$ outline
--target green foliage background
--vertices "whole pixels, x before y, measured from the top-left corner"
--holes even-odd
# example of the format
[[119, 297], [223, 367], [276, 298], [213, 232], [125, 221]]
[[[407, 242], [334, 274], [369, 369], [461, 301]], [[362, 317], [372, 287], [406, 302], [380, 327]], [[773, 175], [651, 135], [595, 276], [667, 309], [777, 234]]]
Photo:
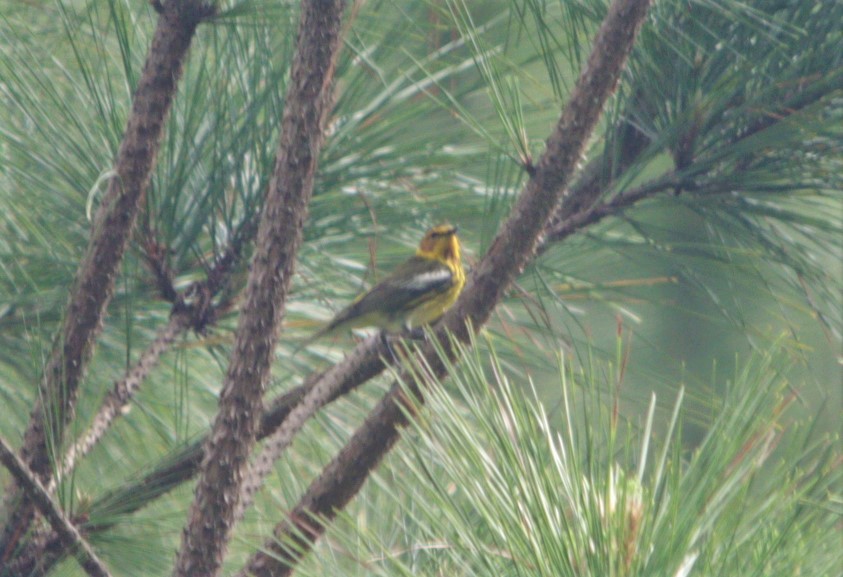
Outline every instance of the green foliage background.
[[[744, 379], [738, 378], [747, 359], [772, 349], [784, 368], [774, 372], [799, 394], [783, 421], [813, 422], [801, 448], [813, 447], [839, 428], [841, 385], [841, 171], [843, 167], [842, 8], [835, 2], [656, 1], [626, 75], [583, 164], [617, 156], [622, 120], [635, 126], [651, 143], [630, 167], [606, 180], [605, 197], [664, 178], [679, 183], [681, 195], [662, 194], [551, 247], [523, 275], [479, 342], [476, 363], [508, 376], [517, 390], [532, 391], [549, 408], [561, 403], [557, 357], [563, 351], [580, 407], [618, 405], [624, 422], [614, 455], [599, 417], [576, 425], [595, 428], [590, 447], [622, 462], [642, 427], [654, 392], [653, 437], [671, 438], [676, 468], [719, 422], [721, 403]], [[445, 220], [459, 225], [469, 263], [482, 255], [527, 177], [521, 163], [538, 157], [588, 51], [590, 37], [606, 10], [599, 0], [555, 1], [409, 2], [355, 2], [338, 71], [336, 107], [328, 132], [269, 397], [284, 391], [352, 346], [349, 338], [320, 342], [293, 356], [297, 344], [364, 287], [411, 252], [426, 227]], [[86, 243], [90, 212], [107, 180], [154, 23], [154, 12], [145, 3], [99, 0], [31, 5], [0, 1], [0, 435], [16, 441], [26, 424], [44, 357], [62, 318], [66, 295]], [[80, 433], [104, 394], [167, 318], [170, 306], [160, 300], [140, 252], [147, 234], [166, 245], [179, 287], [203, 276], [204, 266], [259, 209], [271, 169], [298, 18], [292, 2], [228, 2], [214, 21], [200, 28], [170, 120], [145, 208], [81, 396], [76, 427]], [[208, 427], [226, 364], [235, 318], [231, 314], [205, 335], [188, 335], [148, 381], [126, 417], [58, 490], [66, 508], [78, 511], [147, 470]], [[413, 483], [448, 466], [413, 443], [425, 434], [415, 430], [335, 531], [319, 550], [321, 574], [370, 574], [372, 567], [360, 561], [375, 542], [392, 551], [439, 538], [453, 544], [457, 538], [428, 534], [436, 518], [413, 513], [447, 505]], [[382, 379], [328, 410], [304, 432], [238, 536], [228, 568], [236, 568], [359, 423], [387, 381]], [[166, 574], [192, 490], [187, 485], [91, 539], [118, 574]], [[432, 554], [413, 574], [443, 574], [456, 561]], [[692, 132], [694, 159], [677, 164], [677, 153]], [[547, 426], [565, 431], [564, 413], [550, 409]], [[685, 396], [679, 423], [669, 428], [680, 388]], [[817, 550], [817, 567], [833, 568], [831, 553]], [[798, 461], [800, 447], [795, 441], [782, 458]], [[490, 574], [479, 560], [462, 574]], [[839, 486], [830, 485], [834, 509], [839, 514]], [[79, 570], [69, 561], [57, 573], [72, 574]], [[775, 499], [752, 484], [747, 491]]]

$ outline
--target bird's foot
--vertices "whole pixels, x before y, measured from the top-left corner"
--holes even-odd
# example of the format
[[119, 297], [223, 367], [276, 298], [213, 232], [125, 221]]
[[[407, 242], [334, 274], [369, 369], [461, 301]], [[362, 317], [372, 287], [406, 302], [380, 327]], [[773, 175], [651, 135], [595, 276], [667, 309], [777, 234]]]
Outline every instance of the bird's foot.
[[379, 334], [379, 337], [384, 347], [389, 354], [391, 358], [393, 364], [399, 364], [400, 360], [392, 346], [392, 338], [386, 330], [382, 330]]

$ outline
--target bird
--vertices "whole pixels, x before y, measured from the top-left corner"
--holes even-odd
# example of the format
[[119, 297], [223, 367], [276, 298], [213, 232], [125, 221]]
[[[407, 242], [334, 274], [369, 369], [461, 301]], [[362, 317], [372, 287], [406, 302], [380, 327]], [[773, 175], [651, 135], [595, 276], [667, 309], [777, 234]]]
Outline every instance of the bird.
[[461, 248], [456, 227], [449, 224], [441, 224], [428, 230], [422, 239], [415, 254], [334, 316], [332, 320], [308, 339], [304, 345], [331, 333], [354, 328], [375, 327], [382, 329], [386, 333], [409, 332], [437, 321], [456, 301], [465, 284], [466, 277], [461, 260]]

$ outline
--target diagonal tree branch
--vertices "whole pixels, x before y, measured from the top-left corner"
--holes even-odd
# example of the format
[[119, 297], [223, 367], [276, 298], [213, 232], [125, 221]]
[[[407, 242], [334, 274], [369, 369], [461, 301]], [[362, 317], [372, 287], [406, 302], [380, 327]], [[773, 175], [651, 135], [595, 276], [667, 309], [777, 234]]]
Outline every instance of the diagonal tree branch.
[[544, 252], [554, 239], [549, 237], [549, 233], [575, 214], [585, 212], [594, 205], [605, 191], [610, 188], [615, 177], [624, 173], [644, 152], [650, 144], [649, 138], [628, 120], [624, 120], [617, 130], [617, 152], [615, 156], [607, 154], [593, 160], [583, 169], [565, 201], [557, 206], [552, 217], [546, 225], [537, 252], [540, 254]]
[[[116, 382], [103, 401], [88, 431], [75, 443], [69, 449], [65, 455], [62, 466], [57, 475], [61, 477], [73, 469], [78, 459], [87, 454], [99, 441], [117, 418], [124, 410], [150, 372], [158, 363], [162, 354], [168, 350], [172, 344], [189, 326], [189, 318], [184, 315], [176, 314], [171, 316], [167, 324], [158, 333], [155, 339], [145, 350], [133, 367], [123, 378]], [[56, 481], [50, 483], [50, 491], [54, 488]]]
[[[333, 366], [323, 373], [318, 380], [306, 389], [299, 402], [294, 405], [277, 428], [269, 434], [263, 447], [251, 466], [244, 481], [236, 514], [238, 520], [251, 505], [255, 495], [273, 469], [273, 465], [308, 420], [321, 408], [346, 392], [352, 382], [358, 384], [366, 381], [361, 379], [367, 372], [354, 371], [354, 360], [365, 361], [369, 355], [367, 348], [371, 347], [385, 357], [394, 357], [386, 349], [386, 345], [381, 338], [371, 337], [362, 347], [358, 347], [351, 356], [352, 362], [347, 361]], [[364, 363], [363, 368], [367, 365], [380, 372], [385, 366], [379, 356], [377, 363]]]
[[[477, 330], [484, 324], [515, 278], [533, 257], [541, 235], [570, 181], [606, 101], [614, 90], [648, 8], [650, 0], [615, 0], [597, 34], [592, 51], [565, 110], [546, 143], [546, 149], [506, 222], [472, 276], [457, 303], [446, 314], [437, 331], [438, 340], [444, 344], [448, 341], [447, 330], [465, 343], [470, 339], [470, 330]], [[276, 527], [274, 540], [267, 542], [263, 550], [253, 555], [239, 575], [270, 576], [289, 575], [298, 561], [325, 529], [325, 523], [335, 516], [359, 490], [367, 477], [398, 439], [400, 429], [407, 421], [402, 387], [396, 383], [376, 407], [340, 453], [311, 486], [285, 522]], [[430, 342], [421, 349], [426, 364], [441, 378], [447, 371]], [[419, 385], [408, 375], [412, 393], [420, 397]], [[316, 393], [311, 391], [302, 404], [310, 397], [318, 401]], [[280, 546], [278, 542], [293, 543], [292, 547]]]
[[[256, 230], [250, 218], [237, 232], [209, 270], [204, 281], [195, 281], [179, 293], [172, 287], [172, 283], [161, 278], [171, 279], [173, 273], [164, 266], [159, 249], [147, 250], [147, 260], [165, 299], [174, 302], [173, 310], [167, 324], [159, 330], [157, 336], [143, 352], [136, 363], [113, 387], [101, 404], [87, 432], [69, 448], [65, 455], [58, 476], [65, 475], [74, 468], [79, 458], [87, 454], [102, 438], [117, 418], [123, 414], [145, 379], [176, 340], [190, 328], [201, 332], [217, 318], [218, 314], [233, 305], [228, 299], [214, 305], [211, 301], [231, 280], [233, 270], [243, 257], [243, 246], [253, 238]], [[147, 247], [153, 246], [158, 247], [150, 238], [146, 240]], [[56, 482], [55, 478], [47, 487], [52, 492]], [[168, 287], [173, 290], [172, 295], [168, 296]]]
[[[112, 519], [133, 513], [153, 500], [192, 478], [199, 471], [208, 437], [202, 437], [169, 458], [165, 464], [138, 480], [104, 496], [93, 503], [90, 509], [92, 518], [101, 517]], [[383, 370], [381, 358], [389, 354], [380, 338], [374, 337], [366, 340], [341, 363], [344, 380], [335, 390], [335, 399], [347, 393], [360, 384], [369, 380]], [[263, 410], [257, 437], [263, 439], [279, 428], [295, 406], [300, 403], [305, 394], [331, 373], [327, 371], [312, 376], [302, 385], [290, 390], [276, 398]], [[113, 523], [102, 523], [87, 527], [88, 532], [101, 531], [111, 527]]]
[[[159, 20], [147, 60], [135, 94], [126, 130], [115, 163], [116, 177], [112, 180], [95, 217], [88, 248], [78, 270], [74, 287], [70, 295], [64, 324], [44, 369], [38, 397], [24, 436], [21, 457], [40, 481], [47, 482], [51, 475], [51, 447], [61, 446], [65, 426], [72, 417], [80, 384], [92, 353], [95, 341], [102, 328], [104, 315], [114, 287], [114, 282], [149, 181], [166, 119], [173, 100], [185, 57], [198, 24], [213, 13], [213, 8], [198, 0], [188, 0], [184, 2], [169, 2]], [[15, 546], [17, 536], [24, 534], [31, 521], [34, 510], [16, 487], [11, 487], [4, 502], [5, 523], [0, 540], [0, 562], [4, 561]]]
[[302, 3], [297, 45], [283, 117], [275, 167], [258, 232], [257, 245], [231, 359], [221, 395], [218, 414], [206, 447], [199, 480], [176, 562], [174, 576], [214, 575], [218, 573], [236, 520], [234, 514], [249, 454], [255, 442], [263, 395], [292, 277], [296, 253], [301, 243], [303, 223], [311, 195], [326, 116], [330, 110], [336, 59], [340, 45], [340, 28], [344, 5], [343, 0], [310, 0]]
[[110, 573], [78, 531], [54, 502], [47, 491], [16, 454], [4, 439], [0, 438], [0, 459], [12, 474], [18, 484], [46, 518], [66, 549], [73, 551], [78, 562], [91, 577], [109, 577]]
[[[131, 514], [190, 479], [199, 471], [208, 439], [206, 435], [185, 447], [156, 469], [138, 480], [122, 487], [99, 498], [90, 506], [90, 519], [107, 518], [107, 522], [88, 522], [85, 527], [87, 533], [103, 532], [111, 528], [120, 517]], [[334, 396], [328, 402], [348, 393], [358, 386], [381, 373], [384, 369], [383, 358], [388, 358], [389, 354], [382, 340], [375, 336], [363, 342], [339, 364], [342, 380], [334, 390]], [[47, 532], [32, 540], [15, 558], [17, 573], [24, 574], [43, 575], [67, 554], [54, 533]], [[311, 375], [303, 384], [275, 398], [263, 411], [258, 435], [259, 439], [265, 438], [282, 424], [289, 413], [301, 400], [307, 391], [313, 388], [329, 374], [330, 370]]]

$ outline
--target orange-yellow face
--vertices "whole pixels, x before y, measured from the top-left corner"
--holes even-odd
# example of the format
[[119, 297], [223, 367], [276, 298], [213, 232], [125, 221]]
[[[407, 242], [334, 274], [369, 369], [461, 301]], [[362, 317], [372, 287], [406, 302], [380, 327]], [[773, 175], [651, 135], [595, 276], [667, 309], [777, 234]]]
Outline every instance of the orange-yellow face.
[[439, 259], [460, 261], [460, 246], [457, 234], [457, 228], [453, 226], [445, 224], [434, 227], [427, 231], [419, 246], [418, 252], [420, 255], [431, 256]]

